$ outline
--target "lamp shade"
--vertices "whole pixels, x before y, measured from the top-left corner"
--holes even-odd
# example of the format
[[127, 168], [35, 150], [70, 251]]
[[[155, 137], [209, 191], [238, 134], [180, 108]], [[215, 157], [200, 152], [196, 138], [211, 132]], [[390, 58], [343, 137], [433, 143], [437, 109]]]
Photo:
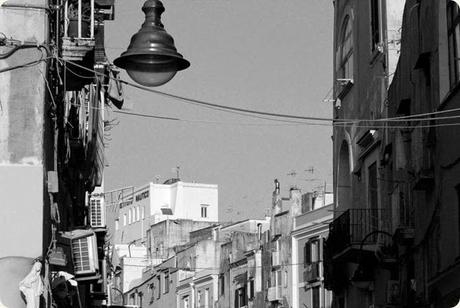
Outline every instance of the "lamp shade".
[[132, 36], [130, 44], [127, 50], [121, 54], [121, 56], [114, 60], [114, 64], [119, 67], [126, 70], [129, 76], [136, 82], [142, 85], [152, 87], [164, 84], [173, 78], [178, 71], [183, 70], [189, 67], [190, 63], [176, 50], [172, 36], [166, 32], [161, 21], [161, 15], [165, 10], [163, 4], [158, 0], [147, 0], [143, 5], [142, 9], [145, 14], [145, 21], [139, 31]]

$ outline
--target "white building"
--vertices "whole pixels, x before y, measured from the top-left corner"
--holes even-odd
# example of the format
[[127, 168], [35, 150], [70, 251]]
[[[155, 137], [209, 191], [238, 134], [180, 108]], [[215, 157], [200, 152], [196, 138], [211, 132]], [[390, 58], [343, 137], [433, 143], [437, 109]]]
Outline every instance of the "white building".
[[306, 211], [295, 217], [291, 240], [292, 246], [292, 274], [291, 278], [292, 290], [292, 308], [315, 307], [332, 308], [332, 292], [326, 289], [324, 283], [324, 266], [323, 247], [329, 231], [329, 224], [333, 219], [333, 193], [305, 193], [302, 198], [305, 204], [301, 207]]
[[114, 229], [111, 233], [113, 234], [113, 243], [118, 244], [124, 243], [127, 244], [136, 241], [143, 241], [146, 231], [151, 225], [165, 220], [184, 219], [188, 219], [196, 221], [201, 221], [218, 222], [218, 186], [213, 184], [188, 183], [174, 180], [170, 180], [162, 184], [158, 184], [150, 183], [137, 189], [133, 189], [131, 193], [123, 195], [118, 201], [116, 205], [110, 205], [110, 210], [116, 214], [112, 216], [115, 221], [112, 225]]

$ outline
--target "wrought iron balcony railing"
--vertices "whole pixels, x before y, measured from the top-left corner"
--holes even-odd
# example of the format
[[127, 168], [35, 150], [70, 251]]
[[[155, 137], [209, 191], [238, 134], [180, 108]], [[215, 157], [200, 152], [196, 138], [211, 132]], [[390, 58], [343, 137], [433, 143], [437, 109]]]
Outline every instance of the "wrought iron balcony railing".
[[[382, 237], [377, 233], [368, 237], [364, 243], [361, 243], [366, 236], [372, 232], [378, 230], [387, 232], [391, 230], [391, 224], [390, 211], [381, 209], [349, 209], [334, 220], [329, 226], [329, 232], [328, 247], [330, 255], [334, 257], [344, 252], [348, 247], [356, 245], [358, 249], [361, 244], [366, 245], [375, 245]], [[382, 241], [388, 241], [388, 239], [382, 239]]]

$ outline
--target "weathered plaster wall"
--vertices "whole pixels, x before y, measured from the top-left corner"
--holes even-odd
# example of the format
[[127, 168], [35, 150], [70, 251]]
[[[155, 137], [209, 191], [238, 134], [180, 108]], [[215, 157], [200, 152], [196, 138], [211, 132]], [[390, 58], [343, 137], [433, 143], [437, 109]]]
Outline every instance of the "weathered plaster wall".
[[[43, 162], [45, 158], [43, 153], [44, 141], [45, 101], [45, 84], [43, 75], [47, 74], [45, 62], [38, 65], [21, 68], [6, 72], [0, 73], [0, 195], [2, 214], [0, 220], [0, 230], [4, 235], [0, 237], [0, 257], [9, 256], [20, 256], [36, 258], [42, 254], [44, 193], [43, 195], [44, 179]], [[46, 43], [48, 36], [48, 18], [44, 10], [36, 9], [14, 8], [0, 7], [0, 29], [7, 37], [23, 41], [35, 41], [41, 43]], [[0, 61], [0, 69], [19, 65], [46, 57], [41, 51], [35, 48], [19, 50], [9, 57]], [[15, 1], [15, 4], [25, 4], [41, 6], [47, 5], [47, 0], [31, 0], [29, 1]], [[8, 51], [10, 47], [0, 47], [0, 54]], [[0, 280], [4, 277], [0, 273]]]

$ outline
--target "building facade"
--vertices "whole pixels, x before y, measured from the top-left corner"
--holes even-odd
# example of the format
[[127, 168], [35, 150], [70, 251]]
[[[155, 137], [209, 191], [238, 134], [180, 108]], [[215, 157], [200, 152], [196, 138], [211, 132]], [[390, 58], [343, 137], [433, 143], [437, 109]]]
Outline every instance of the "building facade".
[[398, 281], [402, 306], [436, 307], [456, 307], [460, 299], [459, 278], [460, 268], [458, 262], [460, 250], [459, 208], [460, 148], [454, 141], [459, 132], [458, 123], [455, 119], [459, 114], [459, 68], [458, 63], [460, 20], [459, 3], [455, 1], [406, 1], [402, 31], [401, 55], [399, 64], [389, 91], [389, 104], [392, 116], [413, 117], [418, 114], [427, 114], [422, 121], [406, 121], [404, 129], [395, 129], [392, 133], [392, 142], [393, 146], [389, 164], [386, 174], [396, 182], [392, 195], [393, 219], [393, 232], [400, 248], [398, 255], [400, 267]]
[[333, 153], [335, 206], [334, 211], [334, 220], [331, 224], [325, 252], [325, 274], [327, 287], [334, 291], [334, 307], [384, 307], [393, 303], [388, 301], [387, 290], [395, 278], [396, 265], [391, 258], [383, 258], [383, 249], [390, 254], [393, 247], [391, 232], [391, 206], [385, 189], [391, 185], [391, 179], [386, 178], [382, 171], [386, 162], [382, 157], [387, 149], [389, 137], [385, 128], [385, 122], [378, 122], [389, 116], [388, 103], [388, 89], [398, 62], [400, 47], [400, 33], [403, 9], [405, 1], [372, 0], [368, 1], [339, 0], [334, 2], [334, 51], [336, 55], [334, 62], [334, 110]]
[[[0, 42], [0, 99], [1, 103], [0, 122], [0, 194], [2, 201], [2, 221], [0, 229], [4, 235], [0, 240], [0, 297], [3, 305], [10, 307], [25, 307], [25, 299], [31, 306], [34, 302], [45, 307], [69, 307], [73, 306], [98, 307], [105, 305], [105, 263], [104, 240], [106, 233], [105, 225], [91, 209], [101, 208], [88, 202], [89, 194], [102, 185], [102, 176], [104, 165], [103, 114], [105, 105], [110, 103], [109, 85], [111, 80], [102, 76], [110, 76], [113, 71], [106, 58], [104, 47], [104, 21], [113, 19], [114, 1], [81, 1], [80, 10], [75, 9], [78, 1], [39, 1], [2, 2], [0, 6], [0, 24], [2, 31]], [[30, 286], [22, 284], [21, 293], [18, 289], [19, 282], [27, 276], [35, 276], [38, 285], [36, 291], [39, 295], [31, 296]], [[43, 303], [39, 303], [42, 294]]]
[[306, 306], [314, 308], [330, 308], [332, 303], [332, 292], [326, 289], [324, 283], [324, 243], [327, 238], [329, 229], [328, 224], [332, 221], [334, 204], [331, 202], [327, 204], [323, 205], [322, 200], [318, 200], [320, 204], [305, 212], [295, 217], [295, 226], [292, 232], [292, 282], [292, 307], [297, 308]]
[[[334, 293], [334, 307], [454, 307], [460, 300], [457, 257], [459, 251], [458, 188], [460, 148], [452, 143], [458, 131], [455, 119], [458, 114], [458, 55], [459, 6], [457, 1], [335, 1], [335, 46], [337, 53], [334, 79], [338, 80], [348, 70], [352, 77], [345, 86], [341, 81], [334, 91], [340, 106], [335, 105], [334, 152], [334, 188], [337, 195], [334, 220], [331, 224], [326, 247], [326, 284]], [[397, 67], [389, 64], [395, 42], [401, 42], [397, 46]], [[376, 34], [381, 38], [382, 48], [373, 50]], [[380, 31], [376, 31], [375, 20], [382, 20]], [[392, 37], [390, 33], [397, 33], [400, 37]]]
[[129, 243], [133, 241], [145, 242], [146, 231], [153, 225], [162, 221], [180, 219], [191, 220], [199, 222], [218, 222], [218, 186], [213, 184], [204, 184], [183, 182], [177, 179], [173, 179], [161, 184], [150, 183], [139, 188], [135, 189], [131, 189], [119, 190], [115, 192], [108, 192], [109, 195], [118, 194], [117, 198], [111, 198], [111, 202], [107, 205], [114, 221], [108, 225], [114, 228], [110, 230], [113, 235], [113, 243], [117, 244], [124, 243]]

